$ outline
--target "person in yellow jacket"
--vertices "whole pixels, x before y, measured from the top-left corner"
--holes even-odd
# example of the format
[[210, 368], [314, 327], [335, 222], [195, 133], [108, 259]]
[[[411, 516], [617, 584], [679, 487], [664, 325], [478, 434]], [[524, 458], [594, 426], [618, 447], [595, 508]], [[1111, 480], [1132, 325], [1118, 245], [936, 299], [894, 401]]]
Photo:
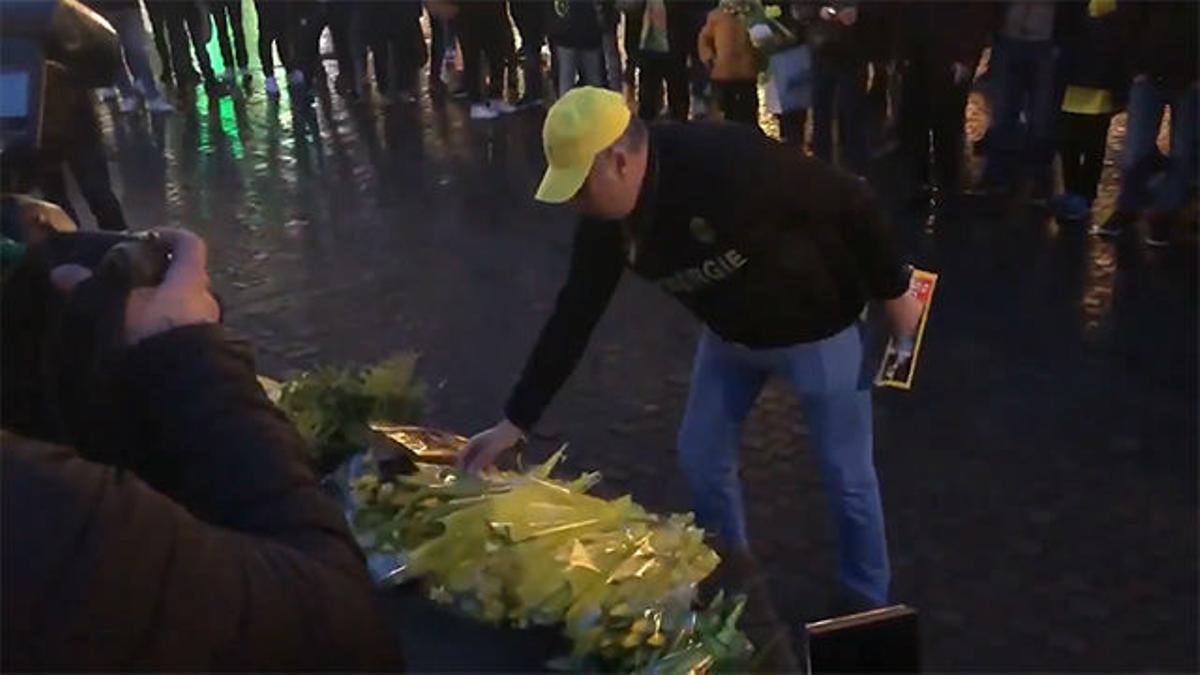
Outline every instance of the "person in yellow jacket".
[[759, 105], [757, 91], [758, 64], [754, 47], [742, 15], [746, 13], [751, 0], [722, 0], [719, 6], [709, 13], [705, 24], [698, 37], [698, 53], [701, 60], [708, 68], [718, 103], [726, 120], [756, 125]]

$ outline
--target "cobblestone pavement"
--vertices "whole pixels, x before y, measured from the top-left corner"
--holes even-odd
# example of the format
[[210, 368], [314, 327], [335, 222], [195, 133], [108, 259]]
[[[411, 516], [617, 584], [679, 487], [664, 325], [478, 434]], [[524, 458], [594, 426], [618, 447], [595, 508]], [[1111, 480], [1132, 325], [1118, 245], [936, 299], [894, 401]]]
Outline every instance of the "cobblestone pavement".
[[[1133, 241], [1113, 245], [1055, 225], [1039, 208], [1002, 209], [977, 201], [958, 220], [931, 231], [901, 208], [905, 185], [900, 168], [884, 160], [877, 168], [877, 185], [893, 203], [898, 232], [914, 261], [942, 273], [916, 388], [912, 393], [882, 392], [876, 396], [876, 451], [887, 511], [897, 599], [920, 609], [926, 665], [933, 670], [1194, 670], [1197, 665], [1197, 288], [1195, 240], [1157, 255]], [[266, 101], [260, 88], [216, 101], [204, 99], [173, 117], [105, 116], [119, 192], [134, 226], [190, 226], [210, 239], [215, 283], [228, 306], [228, 324], [257, 340], [263, 370], [275, 374], [320, 363], [368, 362], [405, 348], [423, 352], [422, 373], [431, 385], [431, 423], [468, 433], [493, 422], [564, 275], [572, 220], [567, 213], [535, 205], [530, 196], [543, 165], [538, 140], [540, 112], [528, 112], [489, 123], [471, 123], [462, 104], [429, 100], [389, 109], [325, 99], [305, 110]], [[582, 364], [539, 429], [538, 451], [570, 441], [572, 467], [602, 469], [609, 494], [627, 492], [656, 509], [686, 510], [689, 501], [674, 464], [673, 437], [685, 395], [697, 326], [679, 307], [644, 283], [627, 278]], [[795, 623], [822, 615], [833, 585], [832, 542], [825, 505], [801, 414], [790, 392], [773, 385], [764, 395], [746, 431], [743, 463], [752, 532], [775, 580], [781, 612]], [[973, 100], [968, 130], [978, 138], [985, 111]], [[1115, 189], [1109, 166], [1101, 216]]]

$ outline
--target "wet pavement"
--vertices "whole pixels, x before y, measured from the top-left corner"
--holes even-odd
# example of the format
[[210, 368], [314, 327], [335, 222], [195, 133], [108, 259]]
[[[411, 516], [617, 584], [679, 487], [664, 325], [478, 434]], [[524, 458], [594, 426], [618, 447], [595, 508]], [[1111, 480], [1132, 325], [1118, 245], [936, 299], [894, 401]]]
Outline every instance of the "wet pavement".
[[[1110, 244], [1056, 224], [1036, 207], [1012, 210], [972, 201], [959, 220], [932, 229], [905, 209], [902, 167], [884, 160], [876, 168], [877, 187], [892, 202], [897, 230], [914, 262], [942, 273], [914, 392], [880, 392], [876, 398], [876, 456], [884, 493], [895, 576], [894, 597], [920, 609], [925, 662], [930, 670], [1194, 670], [1197, 665], [1197, 271], [1195, 239], [1167, 252], [1149, 252], [1137, 241]], [[469, 120], [461, 103], [429, 99], [392, 108], [325, 97], [309, 107], [268, 101], [257, 87], [212, 102], [203, 96], [170, 118], [104, 115], [118, 192], [134, 227], [187, 226], [209, 239], [214, 281], [227, 306], [227, 323], [257, 340], [261, 368], [272, 375], [321, 363], [369, 362], [408, 348], [422, 353], [434, 425], [470, 433], [494, 421], [565, 273], [572, 218], [530, 199], [542, 168], [538, 111], [480, 124]], [[609, 494], [628, 492], [654, 509], [685, 510], [689, 503], [672, 452], [698, 326], [684, 311], [647, 284], [628, 278], [595, 335], [590, 350], [539, 429], [538, 451], [570, 441], [572, 467], [601, 469]], [[743, 460], [752, 533], [773, 576], [782, 613], [796, 624], [822, 615], [833, 587], [832, 543], [823, 494], [796, 401], [774, 384], [765, 393], [746, 431]], [[1115, 188], [1111, 154], [1099, 214], [1105, 215]], [[969, 133], [980, 135], [984, 108], [973, 98]]]

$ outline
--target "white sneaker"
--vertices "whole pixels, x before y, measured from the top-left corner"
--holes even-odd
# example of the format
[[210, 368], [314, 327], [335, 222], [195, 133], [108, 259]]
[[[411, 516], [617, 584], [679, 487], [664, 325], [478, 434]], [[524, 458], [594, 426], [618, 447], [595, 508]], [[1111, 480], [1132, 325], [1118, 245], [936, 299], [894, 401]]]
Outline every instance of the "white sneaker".
[[162, 96], [160, 96], [147, 100], [146, 103], [147, 110], [152, 113], [171, 113], [175, 111], [173, 105]]
[[488, 104], [491, 109], [498, 114], [510, 114], [516, 111], [516, 107], [501, 99], [493, 99]]
[[499, 117], [499, 113], [486, 103], [473, 103], [470, 108], [470, 118], [474, 120], [491, 120]]
[[267, 94], [272, 97], [277, 97], [280, 92], [278, 84], [275, 77], [271, 76], [265, 78], [264, 87]]
[[119, 109], [121, 113], [128, 114], [133, 112], [137, 109], [139, 100], [136, 96], [130, 95], [132, 96], [125, 96], [120, 98], [119, 103]]
[[100, 100], [105, 101], [114, 100], [118, 98], [118, 90], [114, 87], [103, 87], [96, 90]]
[[289, 83], [293, 86], [301, 86], [305, 84], [305, 78], [303, 72], [299, 70], [293, 70], [289, 75]]

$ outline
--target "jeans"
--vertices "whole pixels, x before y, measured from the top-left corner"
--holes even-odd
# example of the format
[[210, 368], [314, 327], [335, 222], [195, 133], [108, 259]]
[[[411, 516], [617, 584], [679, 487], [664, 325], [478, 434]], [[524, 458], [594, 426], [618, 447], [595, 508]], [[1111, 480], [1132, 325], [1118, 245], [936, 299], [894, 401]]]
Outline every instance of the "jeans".
[[867, 69], [865, 61], [847, 61], [826, 57], [817, 51], [814, 64], [813, 119], [813, 145], [816, 156], [829, 163], [833, 163], [833, 129], [836, 116], [842, 168], [858, 175], [865, 175], [867, 160], [866, 133], [866, 104]]
[[[1059, 90], [1055, 81], [1054, 49], [1051, 41], [1037, 42], [1017, 41], [999, 37], [993, 49], [990, 70], [996, 78], [997, 89], [989, 134], [988, 162], [985, 169], [984, 182], [991, 185], [1007, 185], [1014, 179], [1015, 171], [1023, 167], [1035, 181], [1046, 181], [1054, 152], [1057, 103], [1061, 100], [1056, 94]], [[1025, 119], [1024, 134], [1021, 125], [1022, 112]]]
[[[225, 69], [229, 71], [236, 67], [244, 71], [248, 68], [249, 60], [243, 23], [242, 6], [241, 0], [210, 0], [210, 4], [217, 31], [217, 38]], [[230, 39], [230, 32], [232, 32], [232, 45]]]
[[559, 64], [558, 73], [558, 92], [560, 96], [576, 86], [577, 76], [580, 86], [604, 86], [604, 72], [602, 51], [598, 49], [578, 49], [563, 47], [556, 47], [556, 52]]
[[[1126, 138], [1121, 160], [1122, 180], [1117, 205], [1118, 210], [1133, 213], [1149, 208], [1162, 212], [1170, 212], [1183, 208], [1195, 179], [1198, 103], [1200, 99], [1200, 90], [1195, 85], [1176, 89], [1168, 89], [1147, 80], [1133, 83], [1130, 92]], [[1151, 176], [1156, 173], [1156, 140], [1166, 106], [1171, 107], [1170, 151], [1164, 176], [1151, 187]]]
[[118, 34], [127, 68], [120, 68], [118, 72], [118, 86], [123, 97], [135, 96], [134, 80], [141, 85], [143, 94], [148, 99], [156, 99], [161, 95], [156, 83], [146, 45], [145, 34], [140, 11], [136, 9], [128, 9], [109, 13], [108, 17], [111, 21]]
[[757, 127], [759, 105], [756, 80], [740, 80], [720, 81], [714, 80], [713, 84], [718, 104], [726, 121], [742, 123]]
[[706, 329], [697, 350], [689, 398], [678, 440], [682, 468], [692, 489], [698, 524], [717, 533], [730, 546], [745, 548], [748, 543], [737, 455], [742, 425], [769, 376], [776, 375], [787, 379], [800, 397], [838, 534], [839, 579], [845, 588], [879, 606], [887, 602], [890, 574], [880, 493], [872, 456], [873, 443], [870, 380], [864, 368], [862, 327], [854, 325], [827, 339], [776, 349], [752, 349], [726, 342]]

